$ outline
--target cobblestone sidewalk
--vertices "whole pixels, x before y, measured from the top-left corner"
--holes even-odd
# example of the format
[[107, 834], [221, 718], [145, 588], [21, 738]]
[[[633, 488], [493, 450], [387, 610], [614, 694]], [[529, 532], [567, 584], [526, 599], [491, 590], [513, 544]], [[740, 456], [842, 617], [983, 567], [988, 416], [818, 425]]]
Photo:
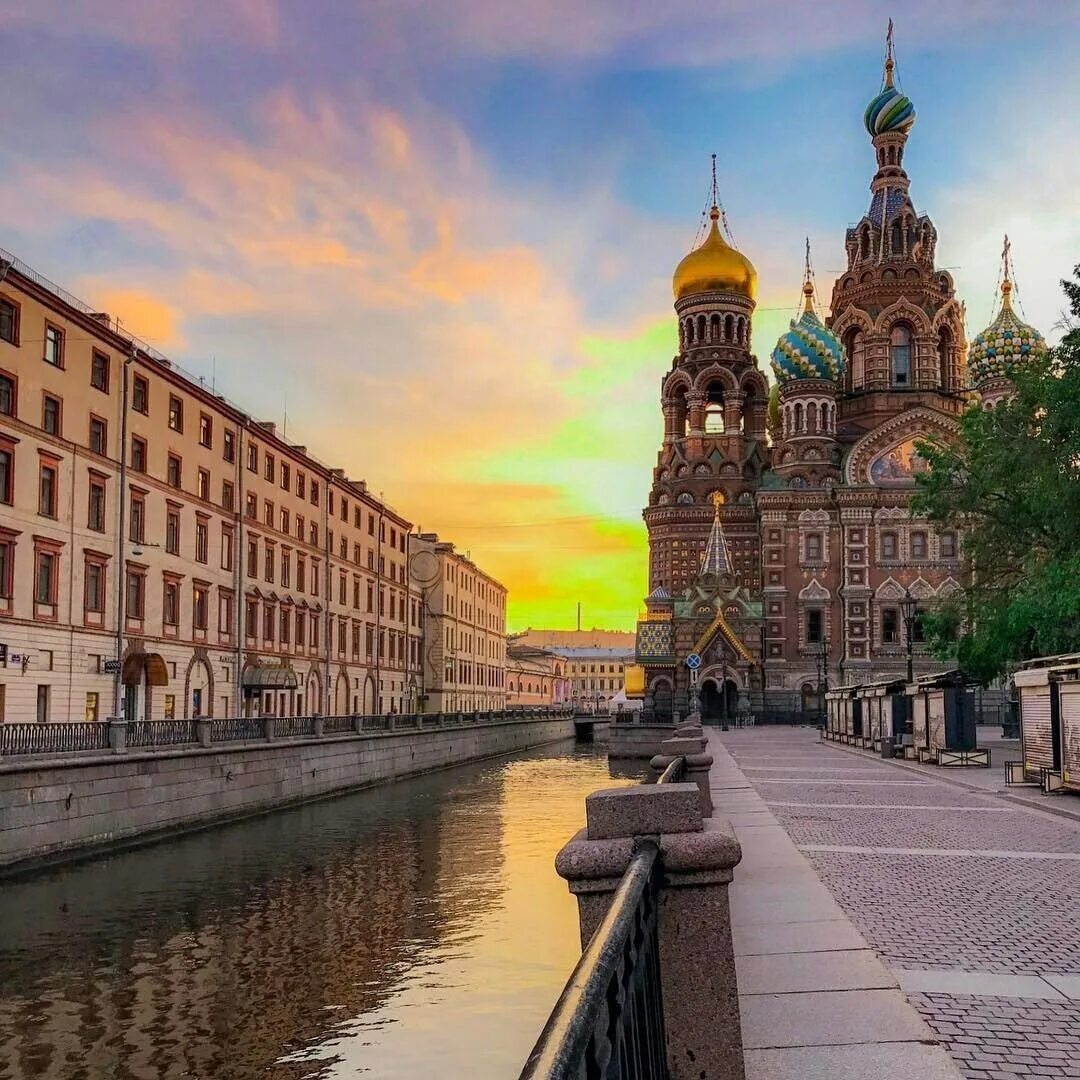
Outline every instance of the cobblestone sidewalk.
[[[977, 785], [963, 786], [819, 743], [815, 730], [759, 728], [723, 733], [723, 741], [741, 769], [868, 942], [904, 982], [905, 971], [921, 985], [909, 998], [971, 1080], [1007, 1080], [1019, 1076], [1052, 1076], [1080, 1080], [1080, 830], [1080, 820], [1040, 813], [999, 796], [1004, 784], [983, 772]], [[951, 992], [934, 991], [936, 980]]]

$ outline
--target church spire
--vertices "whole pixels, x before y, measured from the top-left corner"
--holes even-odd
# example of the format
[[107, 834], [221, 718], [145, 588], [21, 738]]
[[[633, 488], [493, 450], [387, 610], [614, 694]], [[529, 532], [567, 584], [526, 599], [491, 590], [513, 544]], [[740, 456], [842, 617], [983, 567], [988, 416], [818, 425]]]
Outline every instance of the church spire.
[[715, 510], [713, 523], [703, 556], [698, 578], [709, 576], [718, 577], [731, 573], [731, 564], [720, 515], [720, 508], [725, 500], [723, 493], [717, 492], [713, 496]]

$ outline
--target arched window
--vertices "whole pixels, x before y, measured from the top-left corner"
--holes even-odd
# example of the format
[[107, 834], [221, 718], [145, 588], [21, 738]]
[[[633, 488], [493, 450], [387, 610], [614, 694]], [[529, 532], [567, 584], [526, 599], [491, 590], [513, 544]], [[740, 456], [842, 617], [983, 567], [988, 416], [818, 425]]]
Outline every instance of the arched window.
[[864, 224], [860, 234], [860, 258], [866, 259], [872, 256], [872, 250], [871, 231], [868, 224]]
[[947, 391], [951, 389], [951, 335], [947, 327], [942, 327], [939, 332], [938, 339], [938, 355], [940, 388]]
[[818, 405], [814, 402], [809, 402], [806, 409], [807, 428], [808, 432], [813, 433], [817, 430], [818, 422]]
[[895, 256], [902, 253], [903, 242], [902, 231], [899, 221], [895, 221], [892, 226], [890, 240], [891, 254]]
[[747, 320], [743, 317], [739, 317], [737, 324], [737, 331], [739, 343], [744, 345], [747, 344]]
[[734, 331], [735, 323], [733, 315], [728, 314], [725, 319], [725, 340], [729, 342], [734, 341], [735, 329]]
[[796, 403], [794, 410], [794, 432], [797, 434], [803, 430], [803, 407], [801, 403]]
[[710, 341], [717, 342], [721, 339], [721, 323], [720, 316], [714, 313], [710, 318]]
[[697, 340], [703, 343], [706, 339], [706, 318], [704, 314], [702, 314], [697, 317]]
[[864, 381], [863, 360], [862, 333], [858, 328], [851, 328], [844, 336], [844, 342], [846, 353], [846, 364], [844, 376], [845, 389], [849, 391], [861, 389]]
[[898, 323], [893, 326], [890, 336], [890, 354], [893, 386], [906, 387], [911, 385], [912, 336], [911, 328], [905, 323]]
[[692, 317], [686, 321], [686, 340], [688, 344], [692, 344], [694, 341], [694, 323]]

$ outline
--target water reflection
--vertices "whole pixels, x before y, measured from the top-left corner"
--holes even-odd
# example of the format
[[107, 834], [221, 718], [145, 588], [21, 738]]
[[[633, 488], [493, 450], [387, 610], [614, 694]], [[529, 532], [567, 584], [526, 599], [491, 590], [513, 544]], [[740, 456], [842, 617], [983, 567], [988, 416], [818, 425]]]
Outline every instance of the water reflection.
[[584, 794], [612, 783], [602, 748], [565, 748], [477, 765], [260, 818], [0, 886], [0, 1078], [218, 1080], [426, 1076], [505, 1077], [516, 1073], [576, 956], [576, 906], [551, 867], [555, 851], [582, 822]]

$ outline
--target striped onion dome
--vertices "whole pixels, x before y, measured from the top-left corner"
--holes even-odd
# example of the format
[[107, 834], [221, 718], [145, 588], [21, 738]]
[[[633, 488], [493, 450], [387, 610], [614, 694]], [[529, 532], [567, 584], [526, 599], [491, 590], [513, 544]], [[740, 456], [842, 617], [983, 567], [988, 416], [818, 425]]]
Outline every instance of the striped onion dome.
[[771, 366], [778, 383], [784, 383], [797, 379], [819, 378], [839, 381], [844, 369], [844, 355], [842, 343], [819, 319], [813, 308], [814, 289], [809, 279], [803, 286], [804, 308], [798, 319], [792, 320], [788, 331], [780, 337], [771, 355]]
[[972, 385], [977, 386], [994, 378], [1007, 378], [1017, 365], [1046, 354], [1047, 348], [1045, 340], [1039, 332], [1019, 319], [1011, 305], [1012, 282], [1006, 276], [1001, 285], [1002, 302], [1000, 311], [990, 326], [974, 338], [969, 347], [968, 368]]
[[880, 93], [871, 100], [866, 109], [864, 116], [864, 123], [867, 131], [872, 137], [889, 132], [908, 132], [913, 125], [916, 117], [914, 107], [910, 100], [894, 86], [894, 72], [895, 64], [891, 52], [891, 37], [890, 39], [889, 53], [886, 58], [884, 72], [884, 84]]

